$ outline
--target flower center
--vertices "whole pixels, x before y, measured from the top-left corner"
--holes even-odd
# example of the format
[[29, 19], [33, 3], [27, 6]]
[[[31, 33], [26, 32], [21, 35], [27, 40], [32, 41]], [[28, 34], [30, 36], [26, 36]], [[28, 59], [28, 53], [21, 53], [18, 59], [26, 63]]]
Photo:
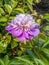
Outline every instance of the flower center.
[[21, 24], [21, 27], [26, 31], [29, 29], [28, 22], [25, 22]]

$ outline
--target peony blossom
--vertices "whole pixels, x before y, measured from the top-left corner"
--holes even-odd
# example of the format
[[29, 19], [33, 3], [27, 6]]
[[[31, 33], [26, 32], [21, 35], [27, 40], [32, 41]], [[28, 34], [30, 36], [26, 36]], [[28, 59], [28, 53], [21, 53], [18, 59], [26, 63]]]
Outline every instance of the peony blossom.
[[9, 25], [4, 28], [11, 34], [16, 37], [20, 40], [22, 41], [27, 40], [29, 40], [36, 36], [38, 36], [39, 32], [40, 32], [38, 28], [38, 24], [36, 23], [34, 18], [32, 18], [34, 17], [28, 14], [20, 14], [16, 15], [16, 17], [10, 22], [12, 23], [7, 24]]

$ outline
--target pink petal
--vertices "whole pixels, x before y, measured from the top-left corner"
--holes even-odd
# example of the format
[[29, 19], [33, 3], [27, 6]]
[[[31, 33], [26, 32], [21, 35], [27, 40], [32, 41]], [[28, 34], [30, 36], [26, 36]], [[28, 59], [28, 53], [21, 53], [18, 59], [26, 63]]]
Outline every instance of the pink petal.
[[28, 39], [29, 39], [29, 34], [28, 33], [24, 31], [25, 38]]
[[35, 36], [37, 36], [39, 33], [40, 32], [39, 29], [33, 29], [35, 30], [30, 31], [32, 30], [28, 31], [28, 34]]
[[21, 29], [22, 30], [18, 29], [19, 30], [14, 29], [8, 32], [10, 33], [14, 36], [20, 36], [22, 34], [23, 30]]
[[23, 33], [22, 35], [17, 38], [22, 41], [26, 40], [25, 36], [24, 35]]
[[39, 32], [40, 32], [39, 29], [35, 29], [34, 33], [33, 31], [33, 36], [38, 36]]
[[13, 29], [13, 26], [9, 25], [10, 26], [5, 27], [5, 31], [6, 29], [7, 31]]
[[33, 34], [34, 33], [30, 30], [29, 32], [28, 30], [28, 34], [32, 36]]
[[29, 34], [29, 39], [32, 39], [34, 37], [30, 35]]
[[36, 23], [31, 26], [35, 27], [38, 27], [40, 25]]
[[25, 40], [29, 40], [33, 38], [33, 36], [29, 35], [27, 32], [23, 31], [23, 34], [19, 36], [18, 35], [18, 39], [24, 41]]

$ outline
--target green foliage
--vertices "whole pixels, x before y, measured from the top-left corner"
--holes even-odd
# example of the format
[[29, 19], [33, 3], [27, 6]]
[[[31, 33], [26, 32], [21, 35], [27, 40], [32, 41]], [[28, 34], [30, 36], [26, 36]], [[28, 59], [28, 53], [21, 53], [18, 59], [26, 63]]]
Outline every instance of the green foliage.
[[5, 11], [10, 14], [12, 11], [12, 7], [10, 5], [6, 4], [4, 5], [5, 7]]
[[7, 22], [7, 18], [5, 17], [1, 17], [0, 20], [0, 22]]
[[49, 31], [49, 25], [45, 26], [44, 25], [43, 30], [45, 30]]
[[15, 8], [17, 6], [18, 2], [18, 1], [11, 0], [11, 4], [12, 8]]
[[[41, 20], [40, 15], [36, 15], [39, 14], [34, 9], [33, 5], [35, 5], [35, 3], [39, 3], [41, 1], [39, 0], [0, 0], [0, 65], [49, 65], [49, 13], [45, 13], [43, 16], [43, 19], [42, 18]], [[5, 28], [10, 21], [18, 14], [20, 13], [26, 13], [31, 15], [35, 15], [33, 16], [36, 18], [36, 22], [40, 24], [39, 29], [40, 27], [40, 32], [39, 36], [35, 37], [31, 40], [26, 42], [25, 40], [23, 44], [23, 42], [18, 40], [18, 39], [14, 37], [5, 30]], [[45, 24], [45, 21], [43, 25], [42, 22], [42, 21], [44, 19], [46, 22]]]
[[46, 19], [49, 23], [49, 13], [47, 13], [44, 15], [44, 19]]
[[42, 0], [34, 0], [35, 3], [38, 3]]
[[5, 13], [3, 9], [1, 7], [0, 9], [0, 14], [4, 14]]
[[7, 47], [10, 42], [11, 38], [11, 36], [6, 34], [7, 35], [3, 36], [4, 37], [0, 39], [0, 53], [3, 52], [4, 53]]

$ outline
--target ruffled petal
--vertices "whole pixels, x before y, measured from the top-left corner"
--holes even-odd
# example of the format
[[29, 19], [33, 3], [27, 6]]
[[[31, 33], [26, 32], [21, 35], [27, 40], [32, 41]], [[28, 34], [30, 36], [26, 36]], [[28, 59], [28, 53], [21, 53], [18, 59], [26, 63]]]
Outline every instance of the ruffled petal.
[[28, 39], [29, 39], [29, 34], [28, 33], [24, 31], [25, 38]]
[[28, 30], [28, 34], [32, 36], [33, 34], [34, 33], [30, 30], [29, 32]]
[[22, 41], [26, 40], [25, 35], [23, 34], [19, 36], [18, 35], [18, 39]]
[[33, 38], [33, 36], [29, 35], [29, 40]]
[[21, 35], [23, 31], [22, 29], [20, 30], [19, 28], [18, 30], [14, 29], [8, 32], [10, 33], [14, 36], [16, 36], [16, 37]]
[[33, 23], [30, 27], [31, 31], [33, 29], [38, 28], [39, 24], [35, 23]]
[[9, 31], [9, 30], [13, 29], [13, 26], [9, 25], [6, 27], [5, 26], [5, 30]]
[[40, 31], [39, 29], [35, 29], [35, 31], [33, 31], [33, 36], [38, 36], [38, 35]]
[[40, 29], [34, 29], [31, 31], [32, 30], [28, 31], [28, 33], [29, 35], [36, 36], [38, 35], [40, 31], [38, 30]]
[[22, 35], [18, 36], [18, 39], [24, 41], [25, 40], [29, 40], [33, 38], [34, 37], [28, 34], [28, 33], [24, 31]]

